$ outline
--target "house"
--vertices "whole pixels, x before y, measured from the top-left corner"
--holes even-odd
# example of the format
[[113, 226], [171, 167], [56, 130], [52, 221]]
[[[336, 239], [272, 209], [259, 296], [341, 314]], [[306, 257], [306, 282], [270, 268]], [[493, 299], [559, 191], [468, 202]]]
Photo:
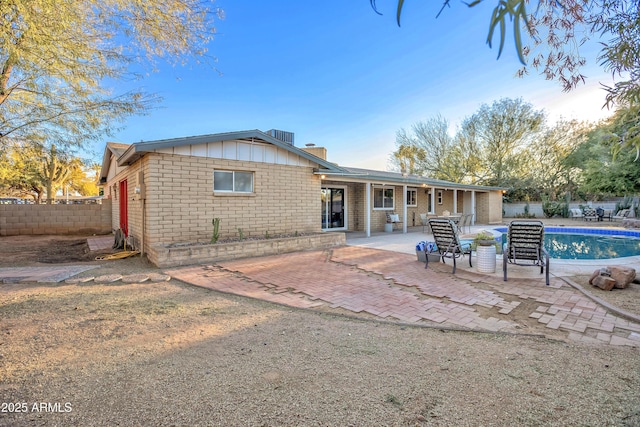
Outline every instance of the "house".
[[152, 256], [155, 246], [182, 242], [206, 242], [211, 238], [213, 218], [220, 218], [220, 238], [235, 237], [241, 230], [244, 237], [339, 230], [372, 232], [383, 231], [387, 212], [394, 211], [403, 219], [403, 232], [411, 225], [420, 225], [420, 213], [441, 214], [445, 211], [475, 214], [475, 221], [483, 223], [500, 223], [502, 218], [502, 188], [458, 184], [412, 175], [339, 166], [326, 160], [326, 148], [311, 146], [295, 147], [292, 133], [275, 130], [268, 131], [251, 130], [127, 144], [106, 143], [100, 178], [105, 197], [112, 199], [112, 229], [122, 229], [131, 244]]

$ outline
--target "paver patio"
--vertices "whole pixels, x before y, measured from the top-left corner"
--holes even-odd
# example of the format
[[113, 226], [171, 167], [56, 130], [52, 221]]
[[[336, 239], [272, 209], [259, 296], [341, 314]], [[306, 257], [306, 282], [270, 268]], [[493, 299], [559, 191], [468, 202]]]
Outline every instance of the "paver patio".
[[534, 332], [576, 341], [640, 347], [640, 324], [611, 313], [558, 278], [553, 278], [550, 286], [545, 286], [543, 278], [510, 279], [507, 283], [495, 277], [458, 270], [457, 275], [451, 275], [451, 264], [430, 263], [428, 270], [411, 255], [382, 250], [350, 246], [330, 250], [301, 252], [265, 257], [221, 262], [210, 266], [192, 266], [166, 270], [165, 273], [185, 282], [211, 289], [301, 308], [343, 309], [355, 314], [364, 313], [383, 319], [408, 323], [483, 331], [521, 333], [524, 327], [509, 316], [516, 309], [527, 310], [531, 324], [526, 329], [530, 333], [533, 325]]

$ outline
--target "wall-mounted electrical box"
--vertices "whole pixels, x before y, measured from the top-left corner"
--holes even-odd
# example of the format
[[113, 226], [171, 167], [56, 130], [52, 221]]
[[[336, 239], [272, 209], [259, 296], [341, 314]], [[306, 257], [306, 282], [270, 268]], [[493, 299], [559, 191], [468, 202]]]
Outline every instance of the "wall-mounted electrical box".
[[135, 187], [134, 192], [136, 196], [136, 200], [142, 200], [146, 199], [146, 186], [143, 184], [139, 184], [139, 186]]

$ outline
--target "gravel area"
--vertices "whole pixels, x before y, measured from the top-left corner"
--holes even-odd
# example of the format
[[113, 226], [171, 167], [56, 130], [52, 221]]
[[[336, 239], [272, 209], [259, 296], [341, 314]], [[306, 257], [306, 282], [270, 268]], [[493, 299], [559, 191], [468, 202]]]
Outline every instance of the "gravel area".
[[[576, 344], [531, 336], [460, 332], [399, 325], [293, 309], [189, 286], [174, 279], [166, 282], [122, 283], [0, 284], [0, 426], [107, 426], [128, 425], [179, 426], [360, 426], [371, 425], [424, 426], [640, 426], [640, 354], [638, 348]], [[145, 262], [135, 258], [101, 263], [91, 274], [128, 274], [154, 270]]]

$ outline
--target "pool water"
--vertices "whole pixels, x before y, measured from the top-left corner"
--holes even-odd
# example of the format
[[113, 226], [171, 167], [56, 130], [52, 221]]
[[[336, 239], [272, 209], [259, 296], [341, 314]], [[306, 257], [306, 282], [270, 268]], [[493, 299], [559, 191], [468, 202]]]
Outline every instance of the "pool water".
[[625, 257], [640, 255], [640, 239], [631, 237], [597, 235], [564, 233], [545, 233], [545, 248], [548, 250], [550, 258], [559, 259], [605, 259]]
[[[635, 256], [640, 256], [640, 233], [631, 231], [586, 229], [570, 229], [554, 228], [545, 228], [545, 247], [549, 253], [549, 257], [553, 259], [597, 260]], [[506, 241], [506, 227], [498, 230], [503, 232], [502, 241]]]

